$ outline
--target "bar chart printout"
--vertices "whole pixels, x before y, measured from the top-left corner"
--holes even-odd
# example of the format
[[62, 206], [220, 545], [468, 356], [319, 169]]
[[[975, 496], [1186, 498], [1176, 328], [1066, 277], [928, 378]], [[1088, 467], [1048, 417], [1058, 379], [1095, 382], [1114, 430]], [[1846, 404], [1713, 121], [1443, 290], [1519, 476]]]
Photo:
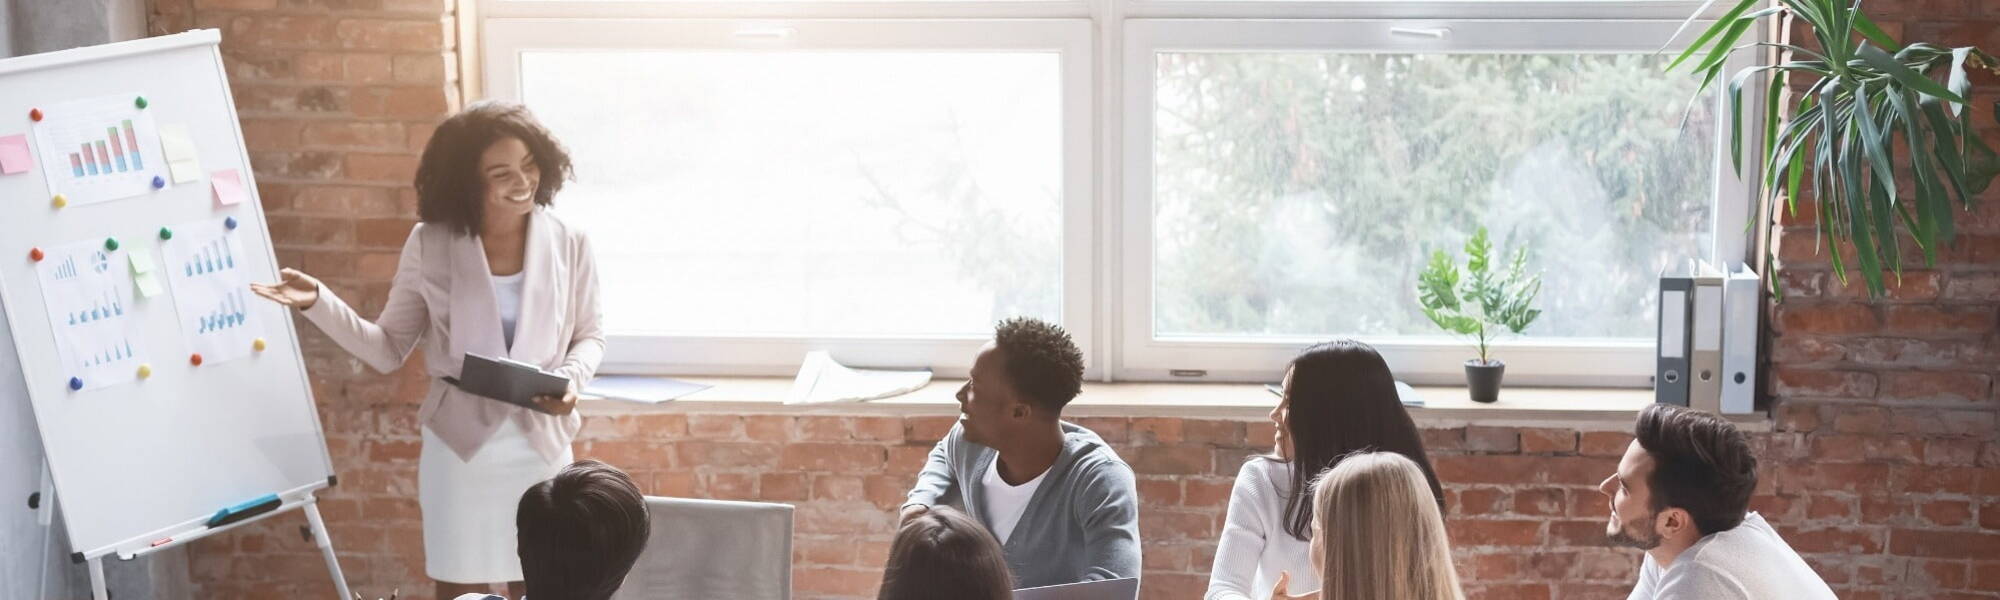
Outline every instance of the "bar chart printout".
[[138, 107], [134, 101], [140, 94], [131, 93], [68, 101], [43, 107], [44, 119], [33, 124], [51, 194], [63, 194], [70, 204], [88, 204], [147, 194], [153, 190], [153, 177], [165, 174], [157, 129], [150, 110]]
[[258, 303], [248, 291], [251, 278], [238, 234], [220, 218], [172, 227], [178, 235], [162, 244], [166, 261], [160, 266], [167, 271], [182, 333], [190, 352], [201, 354], [206, 365], [237, 359], [252, 353], [255, 340], [264, 334], [253, 313]]
[[142, 322], [135, 314], [130, 275], [126, 268], [127, 250], [107, 250], [102, 240], [94, 239], [46, 249], [44, 258], [36, 265], [45, 309], [54, 335], [57, 354], [67, 376], [77, 379], [84, 391], [130, 382], [136, 379], [139, 365], [148, 362], [147, 346], [142, 336]]

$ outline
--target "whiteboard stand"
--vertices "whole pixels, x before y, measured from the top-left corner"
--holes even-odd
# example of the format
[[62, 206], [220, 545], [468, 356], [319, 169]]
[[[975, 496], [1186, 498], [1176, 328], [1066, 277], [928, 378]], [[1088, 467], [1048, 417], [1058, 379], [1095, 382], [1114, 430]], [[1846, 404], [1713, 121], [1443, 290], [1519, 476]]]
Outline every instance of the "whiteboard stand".
[[314, 543], [321, 551], [333, 581], [338, 599], [346, 600], [353, 597], [338, 563], [337, 556], [317, 506], [316, 491], [332, 485], [333, 480], [280, 494], [281, 504], [278, 508], [219, 527], [209, 527], [202, 521], [197, 521], [180, 528], [182, 533], [157, 537], [153, 541], [135, 540], [93, 553], [77, 552], [72, 555], [73, 560], [87, 563], [93, 600], [110, 600], [102, 562], [105, 557], [114, 556], [122, 560], [128, 560], [185, 544], [205, 537], [249, 524], [296, 509], [304, 511]]

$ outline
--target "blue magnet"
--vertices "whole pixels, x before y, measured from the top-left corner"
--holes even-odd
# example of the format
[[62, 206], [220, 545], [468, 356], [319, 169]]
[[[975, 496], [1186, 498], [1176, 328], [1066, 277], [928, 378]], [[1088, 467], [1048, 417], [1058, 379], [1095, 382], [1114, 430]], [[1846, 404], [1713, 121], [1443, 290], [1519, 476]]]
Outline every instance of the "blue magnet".
[[225, 224], [226, 228], [233, 230], [237, 227], [237, 220], [233, 217], [227, 217], [225, 220]]
[[74, 391], [79, 390], [83, 387], [83, 382], [80, 378], [72, 377], [69, 381], [69, 388]]
[[152, 186], [156, 189], [164, 188], [166, 182], [164, 178], [160, 176], [155, 176], [151, 182]]

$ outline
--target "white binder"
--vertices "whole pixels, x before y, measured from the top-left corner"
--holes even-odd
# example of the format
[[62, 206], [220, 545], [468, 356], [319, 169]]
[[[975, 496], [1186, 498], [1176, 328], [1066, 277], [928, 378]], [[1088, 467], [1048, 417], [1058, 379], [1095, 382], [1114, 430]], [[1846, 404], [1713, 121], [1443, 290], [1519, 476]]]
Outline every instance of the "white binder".
[[1721, 412], [1727, 414], [1742, 414], [1754, 412], [1758, 378], [1758, 353], [1761, 307], [1761, 281], [1758, 275], [1746, 266], [1738, 264], [1728, 275], [1724, 283], [1723, 339]]
[[1723, 332], [1724, 274], [1709, 263], [1700, 261], [1694, 277], [1693, 314], [1690, 341], [1689, 407], [1720, 414], [1723, 374], [1722, 356]]

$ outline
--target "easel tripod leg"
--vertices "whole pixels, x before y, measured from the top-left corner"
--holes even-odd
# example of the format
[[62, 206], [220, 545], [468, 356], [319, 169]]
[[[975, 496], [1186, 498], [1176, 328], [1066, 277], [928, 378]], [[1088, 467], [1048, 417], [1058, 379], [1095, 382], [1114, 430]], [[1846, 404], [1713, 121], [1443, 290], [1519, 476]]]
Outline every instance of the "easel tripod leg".
[[315, 501], [305, 504], [304, 508], [316, 545], [320, 548], [335, 585], [339, 600], [345, 600], [353, 597], [338, 563], [336, 552], [331, 544], [330, 537], [319, 512]]

